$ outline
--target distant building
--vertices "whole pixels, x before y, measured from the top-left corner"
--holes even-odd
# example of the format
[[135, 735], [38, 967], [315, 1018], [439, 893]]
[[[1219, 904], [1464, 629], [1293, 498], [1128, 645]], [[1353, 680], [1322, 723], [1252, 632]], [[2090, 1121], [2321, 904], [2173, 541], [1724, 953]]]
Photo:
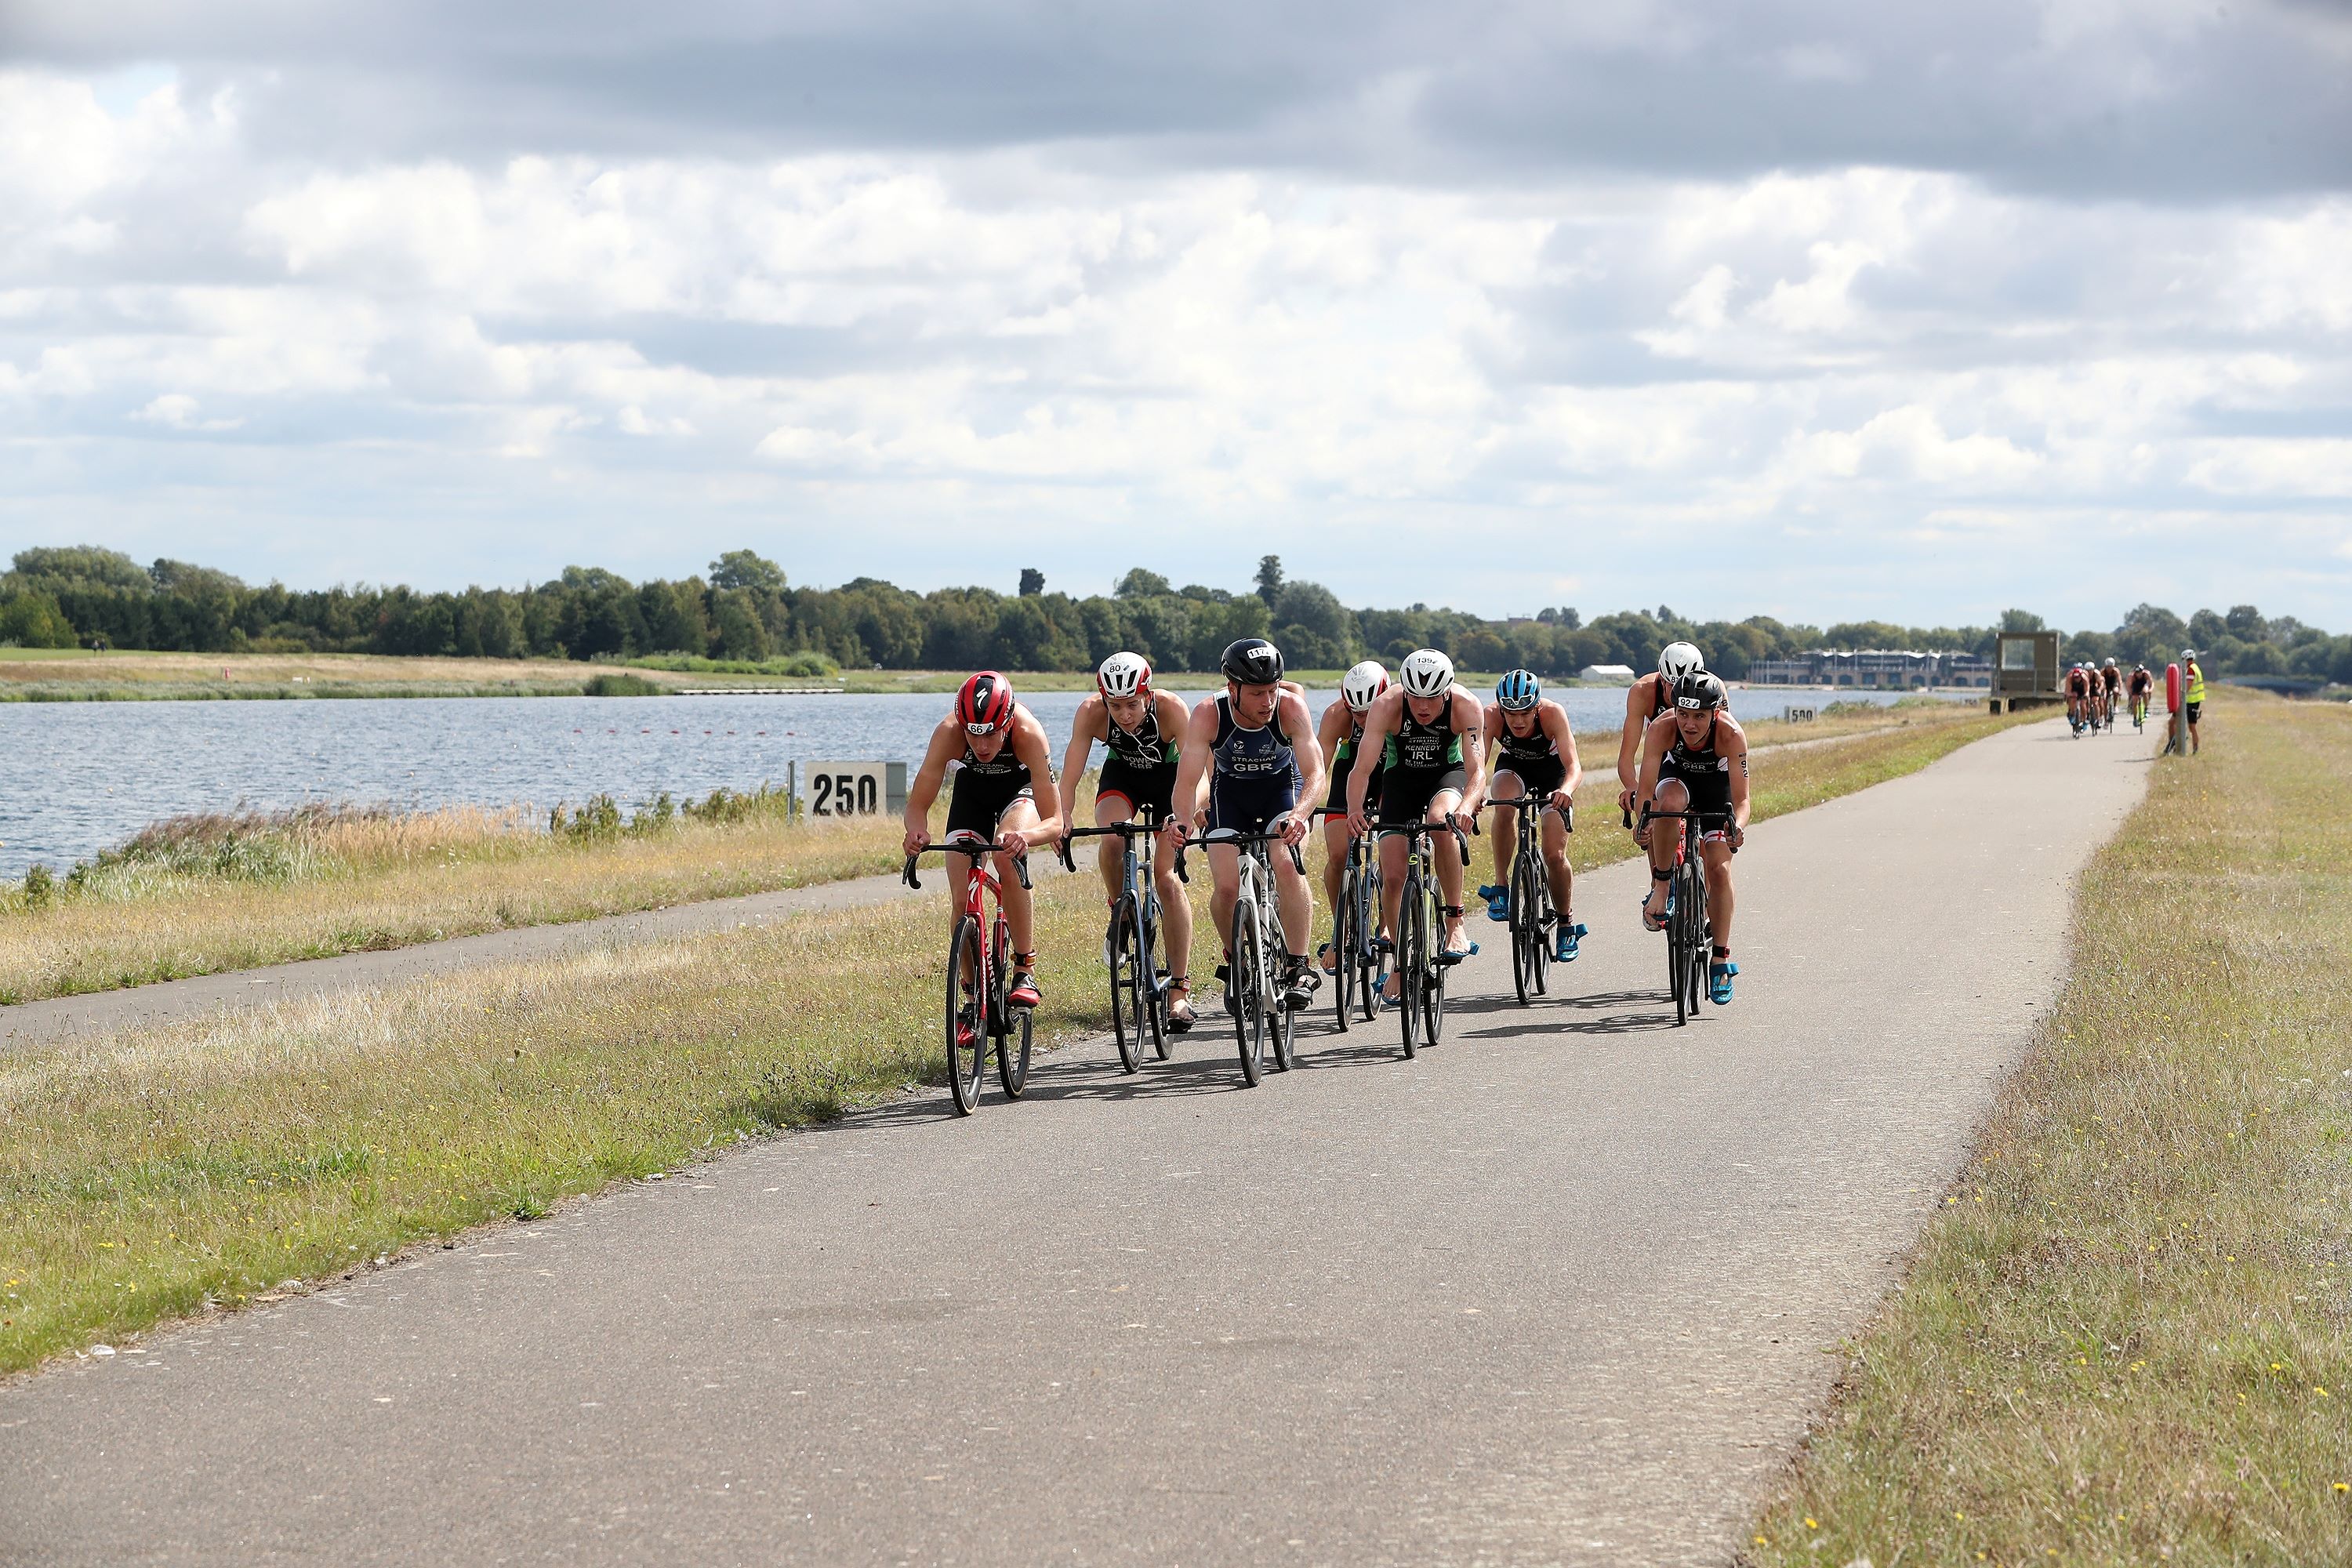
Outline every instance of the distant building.
[[1822, 650], [1785, 658], [1753, 661], [1746, 677], [1750, 684], [1817, 686], [1866, 689], [1989, 689], [1991, 682], [1991, 661], [1982, 656], [1962, 652], [1927, 652], [1913, 650]]
[[1585, 682], [1632, 685], [1636, 678], [1635, 672], [1631, 667], [1621, 665], [1589, 665], [1578, 671], [1577, 679]]

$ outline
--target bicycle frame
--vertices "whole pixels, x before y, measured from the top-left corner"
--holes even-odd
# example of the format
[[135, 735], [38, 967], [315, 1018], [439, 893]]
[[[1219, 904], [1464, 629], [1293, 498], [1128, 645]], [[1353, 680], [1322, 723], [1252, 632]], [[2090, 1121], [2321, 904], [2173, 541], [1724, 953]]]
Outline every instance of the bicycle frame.
[[[1185, 847], [1229, 846], [1237, 849], [1237, 882], [1228, 941], [1227, 987], [1244, 1083], [1255, 1088], [1262, 1079], [1267, 1036], [1272, 1034], [1276, 1070], [1288, 1070], [1294, 1062], [1295, 1016], [1275, 977], [1275, 966], [1288, 960], [1288, 942], [1281, 921], [1267, 846], [1284, 840], [1280, 828], [1244, 834], [1221, 828], [1186, 837]], [[1295, 869], [1304, 877], [1304, 860], [1297, 845], [1286, 845]]]
[[[1157, 824], [1132, 821], [1101, 827], [1073, 829], [1063, 840], [1058, 850], [1066, 868], [1076, 872], [1071, 847], [1078, 838], [1117, 837], [1122, 839], [1121, 892], [1112, 920], [1111, 985], [1115, 1039], [1125, 1072], [1139, 1070], [1142, 1041], [1148, 1030], [1155, 1055], [1163, 1061], [1171, 1054], [1167, 1016], [1168, 971], [1154, 964], [1151, 952], [1160, 935], [1161, 910], [1153, 871], [1153, 845], [1160, 831]], [[1181, 855], [1174, 868], [1180, 879], [1187, 879]]]
[[1670, 988], [1675, 1004], [1677, 1026], [1696, 1015], [1712, 951], [1712, 930], [1708, 913], [1704, 857], [1694, 851], [1712, 823], [1731, 828], [1734, 816], [1725, 811], [1661, 810], [1653, 803], [1643, 805], [1641, 825], [1644, 830], [1653, 821], [1676, 821], [1685, 826], [1678, 837], [1672, 884], [1673, 912], [1667, 925]]
[[902, 876], [909, 889], [921, 889], [917, 865], [924, 854], [958, 855], [971, 859], [961, 908], [953, 925], [946, 970], [945, 1043], [954, 1109], [961, 1116], [976, 1110], [988, 1056], [996, 1056], [1001, 1081], [1008, 1098], [1019, 1099], [1024, 1091], [1034, 1023], [1026, 1008], [1008, 1008], [1010, 935], [1002, 907], [1002, 886], [988, 857], [1013, 852], [1015, 875], [1024, 889], [1031, 887], [1024, 846], [954, 837], [943, 844], [927, 846], [906, 858]]
[[[1339, 897], [1331, 912], [1335, 1014], [1340, 1031], [1349, 1030], [1350, 1006], [1358, 1007], [1366, 1022], [1377, 1016], [1380, 956], [1371, 944], [1378, 929], [1380, 874], [1377, 858], [1370, 853], [1371, 835], [1350, 833]], [[1349, 814], [1344, 807], [1316, 807], [1312, 817], [1345, 819]]]
[[1444, 910], [1439, 901], [1442, 897], [1427, 847], [1439, 832], [1452, 833], [1466, 870], [1470, 863], [1468, 834], [1451, 814], [1444, 822], [1376, 826], [1375, 837], [1403, 837], [1408, 844], [1395, 931], [1391, 938], [1400, 988], [1399, 1002], [1402, 1054], [1413, 1058], [1423, 1043], [1435, 1045], [1443, 1026], [1444, 963], [1440, 963], [1431, 931], [1443, 932]]
[[[1543, 861], [1540, 837], [1543, 813], [1552, 809], [1548, 797], [1527, 793], [1517, 796], [1485, 801], [1481, 809], [1510, 810], [1517, 814], [1516, 842], [1508, 880], [1515, 990], [1522, 1005], [1546, 991], [1546, 973], [1551, 958], [1548, 931], [1557, 915], [1551, 905], [1548, 868]], [[1573, 805], [1559, 812], [1565, 830], [1573, 832]]]

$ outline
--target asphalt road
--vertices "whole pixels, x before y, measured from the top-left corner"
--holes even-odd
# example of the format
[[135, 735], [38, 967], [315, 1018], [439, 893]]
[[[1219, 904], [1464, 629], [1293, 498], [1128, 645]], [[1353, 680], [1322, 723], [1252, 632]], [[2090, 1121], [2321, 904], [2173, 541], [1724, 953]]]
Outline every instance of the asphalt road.
[[1831, 1385], [1835, 1341], [1864, 1324], [2059, 980], [2073, 874], [2142, 792], [2146, 743], [2071, 739], [2058, 723], [2005, 732], [1910, 777], [1758, 828], [1738, 861], [1740, 999], [1677, 1030], [1663, 992], [1663, 941], [1637, 930], [1638, 867], [1589, 874], [1578, 905], [1595, 934], [1546, 1003], [1520, 1009], [1496, 947], [1464, 971], [1444, 1044], [1408, 1064], [1391, 1026], [1308, 1036], [1303, 1068], [1242, 1089], [1227, 1037], [1196, 1032], [1171, 1061], [1123, 1079], [1107, 1041], [1041, 1059], [1028, 1098], [956, 1121], [933, 1090], [277, 1306], [195, 1326], [110, 1358], [72, 1362], [0, 1392], [0, 1562], [942, 1563], [1718, 1563]]

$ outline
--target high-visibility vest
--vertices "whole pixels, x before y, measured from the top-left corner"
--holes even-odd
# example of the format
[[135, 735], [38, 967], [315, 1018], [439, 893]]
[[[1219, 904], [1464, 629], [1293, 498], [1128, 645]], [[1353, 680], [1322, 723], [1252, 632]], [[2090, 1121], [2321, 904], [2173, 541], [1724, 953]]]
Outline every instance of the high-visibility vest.
[[2191, 704], [2201, 704], [2206, 699], [2206, 689], [2200, 664], [2192, 660], [2187, 667], [2188, 684], [2185, 700]]

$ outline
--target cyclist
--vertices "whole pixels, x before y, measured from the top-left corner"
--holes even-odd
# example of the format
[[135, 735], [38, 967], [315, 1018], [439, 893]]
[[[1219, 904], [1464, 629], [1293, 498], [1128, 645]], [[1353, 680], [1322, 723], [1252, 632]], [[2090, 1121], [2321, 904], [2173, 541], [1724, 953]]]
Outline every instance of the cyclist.
[[2124, 679], [2115, 658], [2107, 657], [2099, 671], [2102, 701], [2105, 711], [2105, 722], [2111, 731], [2116, 727]]
[[[952, 769], [954, 783], [946, 824], [949, 839], [964, 833], [1020, 847], [995, 856], [1002, 904], [1013, 947], [1008, 1005], [1033, 1008], [1041, 1001], [1034, 975], [1033, 902], [1013, 869], [1013, 858], [1031, 847], [1057, 843], [1065, 829], [1061, 816], [1041, 818], [1034, 800], [1041, 779], [1051, 793], [1052, 773], [1045, 730], [1001, 673], [985, 669], [969, 678], [957, 695], [950, 713], [934, 728], [920, 770], [909, 785], [904, 816], [904, 852], [911, 856], [931, 843], [928, 819], [944, 776]], [[975, 857], [950, 855], [946, 862], [950, 877], [950, 910], [960, 913]]]
[[2199, 726], [2207, 687], [2195, 650], [2183, 648], [2180, 658], [2184, 710], [2192, 742], [2192, 755], [2202, 750]]
[[[1650, 724], [1645, 733], [1640, 795], [1660, 810], [1729, 814], [1728, 825], [1706, 830], [1697, 842], [1706, 878], [1707, 907], [1714, 943], [1710, 960], [1710, 997], [1718, 1006], [1731, 1003], [1738, 966], [1731, 959], [1730, 935], [1735, 904], [1730, 858], [1742, 843], [1750, 811], [1748, 747], [1743, 731], [1727, 711], [1726, 689], [1717, 677], [1703, 671], [1684, 676], [1674, 685], [1674, 709]], [[1647, 839], [1654, 884], [1641, 911], [1647, 930], [1662, 931], [1671, 911], [1672, 874], [1685, 824], [1679, 819], [1659, 825]]]
[[[1647, 726], [1672, 708], [1674, 683], [1683, 676], [1705, 668], [1702, 652], [1692, 643], [1678, 641], [1664, 646], [1660, 654], [1657, 671], [1636, 680], [1629, 690], [1616, 769], [1621, 786], [1619, 804], [1622, 810], [1633, 810], [1642, 748]], [[1643, 835], [1637, 830], [1636, 842], [1643, 842]]]
[[[1514, 669], [1497, 683], [1496, 702], [1484, 706], [1483, 747], [1500, 751], [1493, 759], [1489, 799], [1510, 800], [1530, 794], [1544, 797], [1541, 851], [1556, 919], [1555, 957], [1562, 963], [1575, 960], [1586, 927], [1573, 922], [1571, 872], [1567, 855], [1568, 812], [1582, 770], [1569, 720], [1560, 703], [1541, 696], [1541, 682], [1530, 670]], [[1518, 822], [1515, 813], [1497, 813], [1495, 818], [1494, 866], [1498, 885], [1477, 889], [1487, 901], [1490, 921], [1508, 921], [1509, 884]]]
[[2078, 736], [2089, 721], [2089, 680], [2084, 668], [2079, 661], [2068, 671], [2064, 684], [2068, 719], [2073, 731]]
[[[1383, 761], [1378, 822], [1386, 830], [1418, 823], [1442, 824], [1473, 817], [1485, 790], [1485, 760], [1480, 746], [1464, 746], [1464, 736], [1483, 734], [1484, 707], [1473, 694], [1455, 686], [1453, 663], [1443, 651], [1423, 647], [1403, 659], [1397, 684], [1380, 696], [1366, 712], [1361, 746], [1368, 751], [1378, 748]], [[1432, 856], [1443, 897], [1444, 931], [1439, 943], [1438, 963], [1456, 963], [1478, 951], [1464, 928], [1464, 867], [1449, 844]], [[1380, 942], [1391, 946], [1402, 900], [1408, 847], [1405, 839], [1391, 833], [1381, 844], [1382, 879]], [[1349, 784], [1349, 826], [1356, 832], [1370, 831], [1369, 774], [1355, 774]], [[1381, 994], [1391, 1006], [1401, 995], [1401, 982], [1392, 968]]]
[[[1349, 837], [1347, 816], [1349, 778], [1360, 749], [1364, 712], [1391, 682], [1382, 662], [1367, 659], [1350, 668], [1342, 678], [1339, 698], [1328, 706], [1318, 724], [1318, 734], [1330, 784], [1326, 807], [1342, 814], [1322, 819], [1327, 855], [1321, 876], [1328, 907], [1339, 908]], [[1327, 942], [1318, 945], [1318, 957], [1326, 973], [1334, 969], [1339, 960]], [[1375, 758], [1369, 795], [1375, 803], [1379, 795], [1381, 762]]]
[[[1219, 661], [1227, 690], [1193, 708], [1168, 819], [1171, 858], [1193, 829], [1206, 781], [1206, 830], [1257, 834], [1279, 822], [1282, 843], [1296, 847], [1307, 837], [1307, 819], [1291, 812], [1302, 798], [1311, 799], [1322, 785], [1325, 766], [1318, 748], [1304, 742], [1315, 731], [1300, 688], [1283, 679], [1283, 657], [1271, 642], [1251, 637], [1229, 644]], [[1289, 948], [1283, 982], [1289, 1006], [1301, 1009], [1311, 1003], [1318, 980], [1303, 950], [1313, 918], [1309, 886], [1286, 855], [1270, 856], [1282, 926]], [[1206, 847], [1213, 873], [1212, 915], [1222, 939], [1229, 942], [1239, 882], [1239, 847], [1213, 842]]]
[[[1178, 776], [1181, 742], [1190, 718], [1186, 703], [1175, 693], [1153, 689], [1150, 663], [1136, 653], [1121, 651], [1104, 660], [1097, 671], [1097, 689], [1078, 707], [1060, 776], [1061, 819], [1066, 824], [1076, 822], [1077, 784], [1097, 741], [1108, 752], [1099, 777], [1094, 809], [1095, 826], [1105, 828], [1140, 818], [1154, 827], [1168, 816]], [[1188, 981], [1192, 909], [1168, 858], [1154, 865], [1170, 979], [1168, 1023], [1171, 1033], [1185, 1034], [1195, 1021]], [[1118, 838], [1098, 839], [1099, 867], [1110, 907], [1116, 911], [1123, 889], [1124, 848]], [[1115, 933], [1106, 932], [1106, 963], [1110, 962]]]
[[2136, 726], [2143, 724], [2153, 692], [2154, 681], [2152, 674], [2143, 661], [2137, 663], [2128, 679], [2128, 689], [2132, 717]]

